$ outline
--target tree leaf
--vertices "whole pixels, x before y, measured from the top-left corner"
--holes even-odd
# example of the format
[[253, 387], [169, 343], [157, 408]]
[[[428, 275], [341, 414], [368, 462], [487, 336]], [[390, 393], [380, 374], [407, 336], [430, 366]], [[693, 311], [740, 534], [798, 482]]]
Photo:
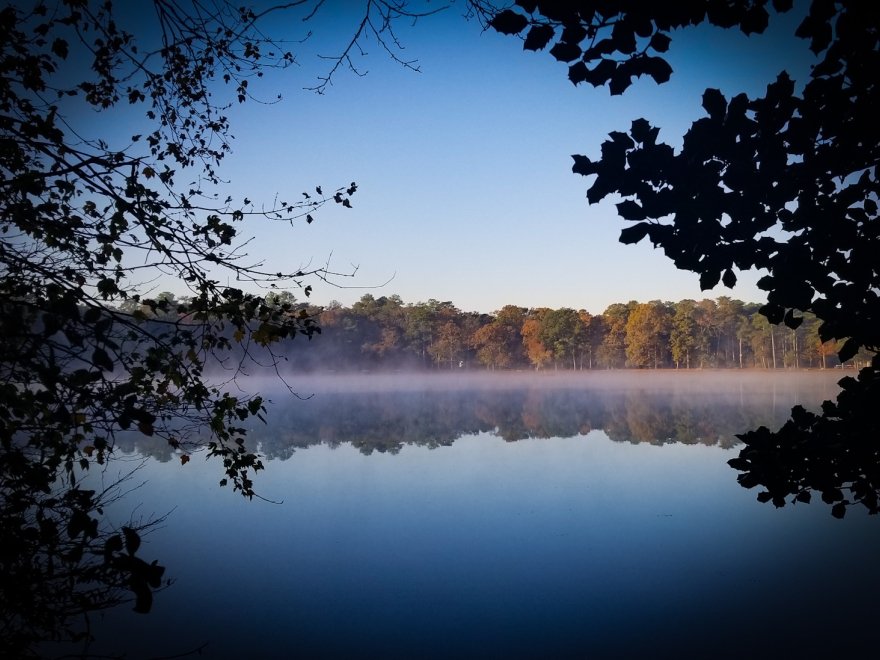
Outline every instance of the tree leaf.
[[94, 351], [92, 355], [92, 363], [96, 366], [105, 371], [112, 371], [114, 367], [114, 364], [107, 352], [98, 346]]
[[658, 52], [664, 52], [668, 51], [671, 40], [669, 36], [661, 32], [657, 32], [650, 38], [649, 47]]
[[710, 88], [705, 90], [702, 99], [702, 105], [712, 119], [723, 119], [727, 109], [727, 103], [725, 98], [719, 89]]
[[114, 534], [107, 539], [104, 546], [104, 559], [105, 563], [110, 561], [114, 553], [123, 551], [123, 542], [121, 536], [118, 534]]
[[553, 26], [546, 25], [536, 25], [532, 26], [527, 35], [523, 46], [524, 50], [529, 50], [536, 51], [541, 50], [546, 47], [549, 42], [554, 36], [555, 32]]
[[609, 90], [612, 95], [620, 95], [632, 84], [632, 78], [630, 74], [623, 65], [618, 65], [615, 70], [609, 81]]
[[53, 53], [62, 59], [66, 59], [68, 56], [69, 48], [68, 44], [66, 40], [59, 38], [57, 38], [53, 41], [51, 49]]
[[582, 53], [581, 48], [576, 44], [572, 44], [564, 42], [558, 42], [549, 51], [559, 62], [570, 62], [579, 58]]
[[760, 34], [765, 31], [769, 23], [769, 15], [765, 8], [759, 4], [750, 8], [746, 13], [740, 24], [740, 28], [743, 33], [747, 35], [754, 34]]
[[614, 23], [612, 30], [611, 39], [616, 50], [625, 55], [632, 54], [636, 49], [637, 43], [633, 28], [632, 22], [626, 18], [619, 17]]
[[569, 72], [568, 76], [570, 81], [575, 85], [576, 85], [587, 80], [589, 72], [586, 66], [583, 62], [577, 62], [569, 67]]
[[572, 155], [574, 162], [571, 172], [587, 176], [598, 173], [598, 163], [594, 163], [591, 159], [586, 156], [580, 155]]
[[643, 71], [652, 77], [657, 84], [662, 84], [667, 82], [670, 78], [673, 72], [672, 68], [665, 59], [658, 57], [645, 57], [642, 66]]
[[649, 122], [644, 117], [633, 121], [631, 125], [630, 133], [633, 139], [638, 142], [643, 143], [653, 144], [654, 140], [653, 138], [655, 134]]
[[841, 363], [846, 362], [853, 358], [858, 352], [861, 346], [859, 341], [854, 338], [848, 338], [837, 354]]
[[141, 541], [139, 534], [136, 531], [129, 527], [123, 527], [122, 531], [125, 543], [126, 552], [131, 556], [135, 555], [140, 547]]
[[636, 202], [632, 200], [626, 200], [616, 205], [617, 211], [621, 218], [632, 221], [645, 220], [647, 216], [644, 209]]
[[734, 469], [741, 471], [747, 471], [751, 469], [751, 462], [741, 457], [727, 460], [728, 465]]
[[782, 322], [784, 315], [784, 309], [776, 303], [768, 303], [759, 308], [759, 313], [765, 316], [771, 324], [777, 325]]
[[609, 59], [601, 59], [593, 69], [588, 70], [584, 79], [595, 87], [602, 86], [611, 79], [617, 69], [617, 63]]
[[789, 309], [785, 314], [783, 321], [786, 326], [792, 329], [796, 329], [803, 323], [804, 317], [794, 317], [794, 309]]
[[529, 23], [528, 19], [524, 16], [510, 9], [506, 9], [495, 15], [488, 24], [497, 31], [503, 34], [511, 35], [520, 33]]
[[158, 564], [158, 560], [153, 560], [146, 569], [147, 584], [155, 589], [161, 588], [162, 578], [165, 571], [165, 567]]
[[715, 269], [712, 269], [701, 272], [699, 280], [701, 290], [709, 290], [714, 288], [720, 280], [721, 272]]
[[619, 241], [624, 244], [632, 244], [637, 243], [646, 236], [651, 226], [648, 222], [642, 222], [630, 227], [627, 227], [621, 230]]

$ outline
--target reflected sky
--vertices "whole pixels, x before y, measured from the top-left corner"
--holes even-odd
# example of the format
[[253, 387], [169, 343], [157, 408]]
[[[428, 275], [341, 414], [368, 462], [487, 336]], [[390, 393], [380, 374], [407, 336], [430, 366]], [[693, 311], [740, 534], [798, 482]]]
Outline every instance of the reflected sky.
[[[796, 403], [816, 410], [824, 399], [835, 398], [841, 373], [831, 370], [824, 372], [667, 372], [625, 372], [605, 371], [584, 373], [452, 374], [424, 376], [389, 374], [308, 379], [301, 390], [310, 396], [304, 400], [278, 389], [264, 393], [269, 400], [270, 425], [252, 421], [249, 431], [250, 447], [269, 460], [287, 459], [299, 449], [317, 444], [340, 445], [348, 442], [366, 454], [399, 451], [405, 444], [432, 447], [451, 445], [459, 437], [486, 432], [510, 442], [533, 438], [571, 437], [602, 429], [613, 441], [658, 444], [677, 443], [715, 445], [727, 448], [739, 443], [735, 435], [761, 425], [776, 429], [784, 423]], [[134, 451], [163, 460], [176, 459], [175, 452], [160, 438], [146, 438], [132, 432], [120, 446], [123, 451]]]
[[[854, 508], [842, 522], [831, 517], [824, 505], [800, 505], [779, 510], [755, 502], [755, 493], [740, 487], [726, 461], [738, 452], [717, 446], [615, 442], [602, 430], [566, 438], [528, 438], [509, 443], [489, 430], [460, 436], [449, 446], [403, 445], [398, 453], [363, 453], [355, 446], [318, 444], [298, 449], [290, 460], [270, 462], [258, 481], [261, 495], [284, 503], [246, 502], [217, 487], [218, 467], [197, 459], [184, 466], [151, 460], [138, 476], [150, 483], [133, 496], [151, 504], [137, 515], [171, 513], [166, 525], [149, 536], [142, 556], [161, 558], [177, 582], [157, 597], [154, 611], [144, 618], [124, 610], [108, 613], [96, 632], [105, 639], [92, 652], [128, 652], [127, 658], [177, 654], [208, 644], [203, 657], [447, 658], [452, 657], [836, 657], [859, 652], [877, 643], [880, 525]], [[135, 502], [128, 500], [116, 514], [127, 516]]]

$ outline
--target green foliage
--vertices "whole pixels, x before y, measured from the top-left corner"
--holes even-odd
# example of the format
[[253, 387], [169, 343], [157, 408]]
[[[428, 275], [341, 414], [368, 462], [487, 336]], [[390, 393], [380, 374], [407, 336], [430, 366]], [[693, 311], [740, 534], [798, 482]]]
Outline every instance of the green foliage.
[[684, 300], [674, 305], [674, 309], [670, 332], [670, 344], [671, 356], [677, 368], [682, 365], [689, 369], [691, 354], [696, 348], [696, 303], [692, 300]]
[[577, 367], [577, 357], [580, 345], [584, 342], [585, 329], [577, 312], [569, 308], [562, 308], [549, 311], [542, 320], [542, 327], [541, 338], [545, 345], [551, 350], [554, 360], [558, 362], [567, 362], [571, 364], [573, 369]]

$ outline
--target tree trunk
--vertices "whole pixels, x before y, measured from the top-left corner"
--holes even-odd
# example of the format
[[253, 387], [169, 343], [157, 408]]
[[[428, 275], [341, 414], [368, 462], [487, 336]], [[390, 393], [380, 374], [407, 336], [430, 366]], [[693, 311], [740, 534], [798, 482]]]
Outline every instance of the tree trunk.
[[771, 344], [772, 364], [772, 368], [775, 369], [777, 368], [776, 352], [775, 341], [775, 336], [773, 332], [772, 325], [769, 329], [770, 333]]

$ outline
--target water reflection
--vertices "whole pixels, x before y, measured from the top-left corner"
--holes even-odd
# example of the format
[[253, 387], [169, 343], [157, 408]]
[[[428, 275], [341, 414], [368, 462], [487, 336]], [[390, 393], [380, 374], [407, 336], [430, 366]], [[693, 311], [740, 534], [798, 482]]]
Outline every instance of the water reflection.
[[258, 476], [261, 494], [284, 505], [245, 501], [216, 489], [216, 466], [204, 461], [149, 463], [144, 471], [150, 483], [139, 494], [158, 512], [172, 511], [167, 528], [151, 536], [150, 552], [167, 560], [175, 585], [161, 594], [149, 618], [114, 610], [102, 620], [93, 654], [172, 658], [197, 647], [210, 658], [663, 658], [864, 657], [864, 649], [876, 648], [879, 527], [861, 511], [840, 522], [814, 506], [780, 510], [756, 504], [753, 494], [739, 487], [726, 463], [736, 433], [760, 423], [780, 424], [793, 404], [814, 405], [829, 395], [833, 377], [807, 386], [788, 380], [660, 383], [650, 380], [629, 388], [610, 378], [567, 384], [550, 378], [506, 385], [441, 381], [410, 383], [365, 377], [359, 382], [321, 383], [312, 399], [277, 407], [257, 436], [264, 453], [277, 460]]
[[[430, 448], [448, 446], [461, 437], [485, 432], [511, 442], [529, 439], [570, 438], [601, 429], [612, 441], [661, 445], [671, 443], [698, 444], [728, 449], [739, 443], [735, 435], [759, 426], [778, 428], [788, 417], [793, 404], [817, 407], [823, 399], [833, 396], [836, 386], [834, 373], [775, 374], [690, 374], [672, 378], [646, 374], [624, 380], [613, 373], [584, 377], [458, 378], [442, 377], [416, 382], [393, 376], [363, 376], [353, 379], [331, 379], [309, 383], [318, 390], [307, 400], [275, 395], [269, 424], [251, 427], [251, 441], [268, 460], [287, 460], [296, 450], [324, 443], [332, 447], [350, 443], [366, 456], [375, 452], [397, 454], [406, 444]], [[172, 459], [172, 451], [165, 445], [133, 436], [122, 450], [135, 450], [163, 461]]]

